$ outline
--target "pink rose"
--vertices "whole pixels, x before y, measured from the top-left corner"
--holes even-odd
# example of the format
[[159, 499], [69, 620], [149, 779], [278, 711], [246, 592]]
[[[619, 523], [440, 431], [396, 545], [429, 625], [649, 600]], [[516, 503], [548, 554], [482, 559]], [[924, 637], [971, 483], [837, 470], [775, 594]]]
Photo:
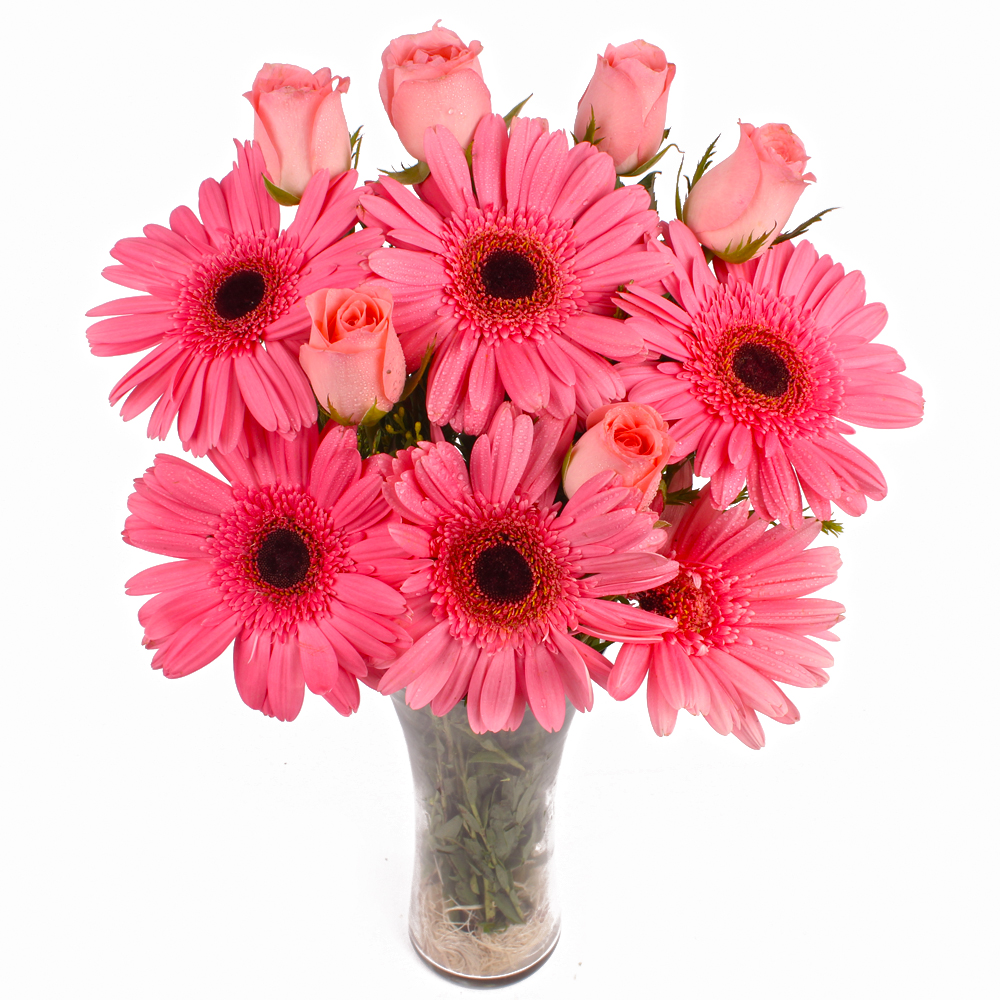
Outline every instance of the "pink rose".
[[583, 139], [590, 123], [592, 110], [598, 131], [596, 146], [613, 157], [617, 174], [629, 173], [655, 155], [662, 141], [669, 88], [677, 67], [667, 61], [661, 49], [642, 40], [636, 40], [621, 46], [608, 45], [603, 57], [598, 56], [596, 70], [578, 105], [574, 134], [579, 141]]
[[391, 122], [408, 152], [419, 160], [424, 160], [424, 132], [429, 127], [442, 124], [455, 136], [463, 147], [467, 147], [480, 120], [491, 111], [491, 99], [477, 58], [482, 49], [481, 43], [473, 40], [467, 48], [457, 34], [435, 23], [430, 31], [394, 38], [382, 54], [383, 69], [379, 82], [381, 99]]
[[563, 477], [563, 489], [569, 498], [589, 479], [601, 471], [613, 470], [621, 475], [623, 485], [634, 487], [644, 492], [639, 509], [647, 509], [656, 492], [662, 471], [669, 459], [675, 443], [668, 433], [663, 419], [652, 407], [641, 403], [619, 402], [599, 408], [590, 414], [587, 421], [587, 430], [575, 444], [568, 457]]
[[[736, 152], [709, 170], [692, 188], [684, 208], [684, 221], [703, 245], [727, 262], [738, 263], [761, 255], [780, 234], [807, 183], [816, 179], [812, 173], [803, 174], [807, 158], [802, 142], [787, 125], [771, 123], [756, 129], [748, 123], [740, 123], [740, 140]], [[770, 234], [756, 250], [751, 252], [747, 245], [766, 234]]]
[[350, 137], [340, 96], [348, 90], [349, 78], [331, 77], [330, 69], [324, 68], [313, 74], [297, 66], [281, 64], [264, 64], [254, 80], [252, 90], [244, 95], [255, 108], [254, 138], [262, 150], [268, 174], [277, 187], [299, 198], [315, 172], [325, 168], [334, 177], [349, 169], [351, 156]]
[[321, 405], [342, 423], [359, 424], [373, 406], [384, 413], [390, 411], [402, 393], [406, 377], [403, 353], [392, 323], [393, 298], [391, 292], [377, 285], [365, 284], [355, 289], [323, 289], [307, 296], [305, 302], [313, 321], [309, 341], [300, 347], [299, 360]]

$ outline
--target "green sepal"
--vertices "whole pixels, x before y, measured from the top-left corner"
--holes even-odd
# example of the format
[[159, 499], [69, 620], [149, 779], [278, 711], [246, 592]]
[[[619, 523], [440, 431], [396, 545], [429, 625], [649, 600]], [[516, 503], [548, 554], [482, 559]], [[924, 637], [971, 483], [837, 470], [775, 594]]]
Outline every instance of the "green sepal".
[[526, 98], [512, 108], [508, 113], [503, 116], [503, 120], [509, 130], [513, 119], [518, 116], [527, 103], [534, 94], [529, 94]]
[[[653, 156], [630, 171], [620, 173], [619, 176], [624, 177], [637, 177], [650, 170], [671, 148], [676, 149], [680, 152], [679, 147], [674, 143], [670, 143], [662, 148]], [[661, 142], [667, 139], [669, 135], [670, 129], [666, 129], [663, 133], [663, 137]]]
[[564, 481], [571, 457], [575, 446], [575, 441], [574, 444], [570, 446], [563, 460], [560, 475], [560, 482]]
[[662, 171], [651, 171], [638, 181], [638, 186], [644, 187], [649, 194], [650, 200], [650, 210], [657, 211], [657, 204], [653, 189], [655, 179]]
[[736, 497], [730, 502], [729, 507], [734, 506], [748, 499], [748, 488], [744, 485], [741, 489]]
[[362, 127], [360, 125], [357, 130], [350, 136], [350, 147], [352, 154], [352, 165], [353, 169], [357, 170], [363, 136], [361, 132]]
[[684, 176], [687, 189], [682, 207], [680, 195], [680, 185], [681, 171], [683, 167], [683, 157], [678, 172], [675, 190], [675, 206], [678, 220], [684, 221], [684, 211], [687, 199], [693, 187], [701, 178], [711, 165], [717, 142], [721, 139], [721, 134], [712, 141], [699, 161], [692, 177]]
[[261, 175], [266, 189], [270, 195], [279, 205], [287, 207], [297, 206], [300, 202], [300, 197], [292, 194], [276, 186], [262, 173]]
[[689, 488], [668, 492], [664, 491], [664, 506], [690, 505], [696, 502], [700, 495], [700, 489], [694, 488]]
[[574, 135], [574, 144], [578, 144], [582, 142], [587, 142], [595, 145], [598, 141], [597, 134], [601, 130], [596, 124], [595, 116], [593, 106], [591, 106], [591, 112], [590, 121], [584, 136], [578, 140]]
[[827, 534], [835, 536], [840, 535], [844, 530], [844, 526], [842, 523], [835, 520], [823, 520], [821, 523], [821, 532]]
[[430, 174], [429, 165], [423, 161], [420, 161], [408, 167], [404, 167], [397, 171], [392, 171], [379, 168], [380, 173], [406, 185], [414, 185], [427, 179]]
[[606, 649], [612, 644], [613, 640], [605, 640], [582, 633], [576, 633], [573, 637], [594, 649], [599, 653], [603, 654]]
[[714, 250], [714, 256], [718, 257], [728, 263], [733, 264], [745, 263], [753, 258], [769, 240], [774, 231], [774, 227], [758, 237], [742, 241], [734, 248], [730, 242], [724, 250]]
[[343, 426], [354, 427], [372, 427], [379, 423], [389, 411], [382, 411], [374, 403], [359, 422], [342, 415], [334, 408], [319, 406], [324, 425], [330, 419]]
[[789, 232], [780, 234], [774, 241], [773, 245], [789, 240], [798, 238], [808, 231], [810, 226], [821, 221], [823, 216], [830, 212], [837, 210], [837, 206], [823, 210], [798, 226], [793, 230]]
[[699, 181], [706, 171], [710, 168], [716, 145], [721, 135], [711, 142], [697, 165], [693, 176], [688, 183], [688, 192]]
[[401, 396], [397, 402], [401, 403], [407, 399], [413, 392], [421, 381], [431, 359], [436, 342], [436, 338], [434, 338], [425, 350], [420, 366], [417, 371], [407, 376]]

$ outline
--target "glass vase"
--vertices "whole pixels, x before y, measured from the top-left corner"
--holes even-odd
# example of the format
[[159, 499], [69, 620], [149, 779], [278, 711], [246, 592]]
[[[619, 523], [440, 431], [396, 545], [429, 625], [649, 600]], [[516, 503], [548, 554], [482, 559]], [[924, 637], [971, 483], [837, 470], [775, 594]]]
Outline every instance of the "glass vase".
[[568, 705], [563, 727], [555, 733], [546, 732], [527, 709], [521, 726], [513, 732], [477, 734], [470, 729], [463, 701], [444, 717], [435, 717], [428, 706], [416, 711], [406, 706], [403, 691], [392, 696], [406, 740], [414, 781], [416, 816], [416, 840], [409, 922], [410, 939], [417, 953], [437, 972], [468, 982], [493, 985], [521, 978], [538, 968], [552, 954], [559, 937], [560, 921], [553, 881], [553, 815], [555, 782], [573, 709]]

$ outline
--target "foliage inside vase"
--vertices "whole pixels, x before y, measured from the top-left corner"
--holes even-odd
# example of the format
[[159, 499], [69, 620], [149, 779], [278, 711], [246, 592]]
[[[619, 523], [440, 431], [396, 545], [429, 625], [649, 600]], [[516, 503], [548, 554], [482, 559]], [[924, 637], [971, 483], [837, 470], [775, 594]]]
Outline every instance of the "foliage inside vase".
[[470, 728], [463, 703], [441, 718], [428, 709], [410, 710], [400, 694], [393, 698], [407, 741], [415, 784], [418, 831], [414, 875], [413, 935], [420, 949], [434, 957], [462, 935], [475, 942], [489, 935], [491, 958], [507, 944], [512, 953], [533, 952], [558, 933], [558, 923], [550, 895], [551, 829], [554, 785], [568, 724], [555, 733], [546, 732], [529, 713], [516, 731], [477, 734]]

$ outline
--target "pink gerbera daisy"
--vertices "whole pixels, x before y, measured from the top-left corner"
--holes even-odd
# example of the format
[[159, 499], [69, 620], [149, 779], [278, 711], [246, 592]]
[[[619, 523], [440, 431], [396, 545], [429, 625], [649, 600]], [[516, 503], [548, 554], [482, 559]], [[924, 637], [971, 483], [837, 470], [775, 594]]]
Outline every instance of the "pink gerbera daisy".
[[371, 462], [363, 472], [354, 431], [332, 425], [317, 448], [316, 428], [307, 429], [290, 441], [247, 422], [246, 452], [209, 453], [232, 486], [179, 459], [163, 454], [135, 485], [123, 536], [129, 544], [180, 560], [153, 567], [128, 580], [128, 594], [157, 594], [139, 610], [147, 646], [156, 650], [151, 664], [169, 677], [185, 676], [212, 661], [234, 641], [235, 680], [240, 694], [248, 706], [283, 720], [294, 719], [301, 708], [305, 686], [326, 698], [340, 713], [348, 715], [359, 707], [358, 678], [366, 678], [369, 666], [393, 659], [411, 641], [397, 620], [406, 614], [405, 601], [389, 583], [399, 551], [386, 532], [391, 513], [382, 495], [383, 480]]
[[258, 146], [248, 143], [238, 147], [238, 162], [221, 183], [208, 178], [200, 187], [201, 223], [189, 208], [181, 206], [170, 215], [170, 229], [155, 225], [145, 227], [144, 236], [120, 240], [110, 253], [122, 263], [104, 269], [107, 279], [148, 294], [114, 300], [89, 311], [88, 316], [111, 316], [92, 325], [87, 332], [93, 354], [105, 357], [154, 348], [117, 383], [109, 397], [114, 404], [128, 394], [120, 412], [129, 420], [156, 402], [148, 427], [149, 436], [164, 439], [175, 417], [181, 443], [197, 455], [214, 448], [229, 452], [237, 444], [247, 409], [263, 428], [289, 434], [316, 422], [317, 409], [310, 385], [298, 363], [298, 347], [308, 334], [311, 319], [303, 304], [305, 296], [326, 286], [352, 287], [369, 275], [363, 260], [383, 240], [376, 229], [356, 233], [356, 173], [350, 170], [331, 181], [326, 171], [319, 171], [308, 184], [289, 230], [279, 232], [279, 208], [263, 184], [264, 161]]
[[598, 652], [573, 636], [578, 632], [610, 640], [640, 640], [661, 634], [662, 619], [632, 607], [600, 598], [656, 586], [673, 578], [677, 565], [655, 552], [665, 539], [651, 512], [637, 512], [640, 492], [612, 484], [616, 474], [605, 471], [584, 484], [564, 507], [553, 503], [562, 455], [570, 444], [574, 421], [541, 420], [535, 428], [529, 415], [515, 416], [509, 403], [501, 406], [489, 432], [475, 442], [468, 467], [454, 444], [425, 442], [396, 456], [387, 479], [386, 495], [404, 523], [389, 526], [390, 533], [413, 558], [413, 575], [402, 584], [413, 614], [414, 645], [389, 667], [378, 689], [387, 694], [406, 687], [408, 704], [415, 708], [430, 704], [434, 714], [445, 715], [466, 693], [470, 725], [478, 732], [517, 728], [527, 701], [539, 722], [552, 732], [564, 722], [566, 696], [579, 710], [590, 710], [593, 698], [588, 668], [605, 680], [610, 666]]
[[714, 508], [706, 491], [692, 507], [667, 507], [661, 516], [670, 522], [662, 552], [678, 563], [679, 573], [669, 583], [635, 595], [641, 608], [664, 617], [662, 642], [650, 644], [623, 643], [608, 682], [608, 691], [620, 701], [633, 695], [645, 677], [649, 714], [654, 729], [660, 736], [672, 732], [679, 708], [703, 716], [720, 734], [732, 733], [753, 749], [764, 745], [764, 735], [757, 712], [784, 723], [794, 723], [800, 714], [774, 681], [805, 687], [820, 686], [829, 678], [824, 669], [833, 663], [829, 652], [806, 636], [836, 639], [828, 630], [843, 617], [844, 606], [832, 601], [804, 597], [834, 580], [841, 561], [836, 547], [807, 548], [822, 528], [818, 520], [809, 518], [799, 527], [773, 526], [758, 511], [748, 515], [747, 500], [723, 511]]
[[622, 360], [642, 352], [641, 336], [613, 317], [612, 293], [623, 283], [658, 281], [670, 266], [664, 254], [646, 249], [657, 223], [646, 189], [636, 184], [616, 190], [613, 159], [587, 142], [568, 150], [564, 132], [549, 133], [543, 119], [515, 119], [509, 136], [502, 116], [484, 117], [474, 135], [470, 170], [462, 147], [446, 128], [427, 130], [424, 151], [431, 173], [415, 195], [390, 177], [380, 179], [373, 194], [361, 197], [362, 217], [384, 227], [394, 248], [373, 252], [369, 262], [376, 275], [390, 285], [396, 304], [395, 323], [411, 370], [432, 344], [435, 352], [429, 373], [427, 404], [430, 421], [478, 435], [507, 394], [522, 411], [564, 418], [575, 412], [583, 416], [623, 394], [621, 379], [606, 358]]
[[831, 517], [831, 501], [852, 516], [864, 513], [867, 498], [883, 499], [887, 484], [875, 463], [843, 438], [855, 431], [844, 420], [871, 427], [906, 427], [921, 421], [923, 400], [918, 384], [899, 373], [906, 367], [895, 349], [871, 342], [887, 322], [885, 306], [865, 301], [864, 279], [858, 271], [845, 275], [843, 267], [818, 254], [809, 242], [783, 242], [758, 259], [735, 266], [716, 261], [713, 275], [693, 234], [679, 221], [666, 226], [666, 239], [676, 264], [663, 281], [670, 300], [641, 287], [624, 293], [622, 306], [634, 316], [627, 324], [642, 334], [651, 352], [671, 359], [660, 363], [652, 359], [619, 367], [630, 400], [652, 404], [671, 425], [670, 432], [677, 442], [676, 457], [696, 451], [695, 474], [711, 478], [711, 496], [717, 507], [726, 507], [746, 482], [754, 508], [767, 519], [802, 524], [802, 494], [818, 518]]

